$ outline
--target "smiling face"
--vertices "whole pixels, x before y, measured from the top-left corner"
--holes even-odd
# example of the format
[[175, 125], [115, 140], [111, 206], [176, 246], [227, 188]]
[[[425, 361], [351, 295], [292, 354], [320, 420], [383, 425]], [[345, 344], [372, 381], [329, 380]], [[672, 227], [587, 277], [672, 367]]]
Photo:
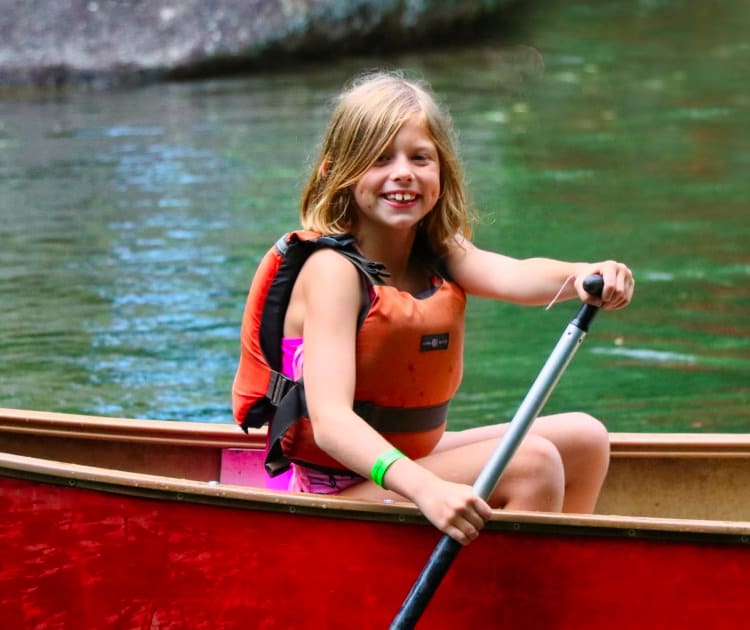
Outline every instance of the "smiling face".
[[433, 209], [440, 195], [440, 168], [438, 152], [424, 122], [416, 116], [406, 122], [368, 170], [361, 177], [353, 187], [354, 200], [359, 210], [358, 224], [361, 229], [369, 225], [399, 229], [412, 229]]
[[[409, 80], [397, 72], [376, 72], [360, 76], [341, 94], [322, 142], [321, 150], [302, 195], [300, 216], [305, 229], [327, 234], [352, 233], [360, 238], [362, 227], [414, 228], [417, 224], [430, 248], [441, 254], [458, 233], [470, 238], [472, 210], [467, 200], [461, 167], [456, 150], [452, 123], [448, 112], [441, 107], [427, 85], [418, 80]], [[420, 157], [423, 148], [429, 152]]]

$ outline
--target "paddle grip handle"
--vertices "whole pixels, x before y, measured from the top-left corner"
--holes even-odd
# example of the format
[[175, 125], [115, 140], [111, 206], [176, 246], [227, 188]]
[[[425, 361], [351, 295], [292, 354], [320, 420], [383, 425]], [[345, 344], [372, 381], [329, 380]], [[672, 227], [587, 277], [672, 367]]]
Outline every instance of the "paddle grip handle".
[[595, 297], [601, 297], [603, 292], [604, 284], [603, 277], [599, 274], [591, 274], [586, 277], [583, 282], [583, 287], [586, 292]]
[[[584, 332], [588, 332], [589, 327], [600, 307], [589, 304], [583, 304], [575, 317], [571, 323]], [[585, 278], [583, 284], [583, 288], [591, 295], [595, 297], [601, 297], [603, 292], [604, 284], [603, 277], [599, 274], [592, 274]]]

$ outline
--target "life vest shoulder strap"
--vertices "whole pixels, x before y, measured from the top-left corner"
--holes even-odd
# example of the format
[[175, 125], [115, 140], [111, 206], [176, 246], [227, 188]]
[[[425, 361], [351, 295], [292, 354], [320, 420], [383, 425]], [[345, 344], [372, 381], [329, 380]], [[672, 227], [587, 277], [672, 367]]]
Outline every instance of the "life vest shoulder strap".
[[383, 278], [389, 275], [384, 264], [367, 259], [356, 247], [355, 237], [349, 234], [326, 236], [314, 236], [314, 232], [298, 231], [289, 233], [283, 236], [276, 242], [275, 246], [281, 256], [286, 257], [290, 255], [290, 250], [299, 244], [306, 243], [308, 250], [301, 252], [297, 273], [307, 258], [315, 251], [325, 248], [332, 248], [349, 260], [374, 284], [380, 285], [384, 284]]
[[273, 418], [280, 403], [297, 386], [293, 380], [281, 374], [281, 347], [284, 319], [294, 284], [302, 267], [311, 254], [323, 248], [333, 249], [351, 261], [359, 271], [363, 281], [362, 299], [358, 317], [358, 326], [364, 321], [370, 306], [368, 285], [383, 284], [383, 278], [387, 273], [383, 265], [366, 259], [357, 249], [354, 237], [349, 235], [322, 236], [314, 232], [300, 230], [287, 233], [278, 240], [261, 262], [251, 285], [242, 325], [243, 350], [233, 388], [233, 403], [236, 420], [245, 431], [251, 427], [259, 428]]

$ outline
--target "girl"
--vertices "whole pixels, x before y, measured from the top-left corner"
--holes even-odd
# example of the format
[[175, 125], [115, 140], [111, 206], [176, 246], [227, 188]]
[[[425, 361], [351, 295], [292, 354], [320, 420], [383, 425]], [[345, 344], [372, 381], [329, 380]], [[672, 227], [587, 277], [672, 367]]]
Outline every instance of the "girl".
[[[340, 96], [313, 171], [302, 196], [301, 217], [304, 229], [326, 236], [353, 235], [355, 255], [383, 264], [382, 286], [334, 247], [318, 247], [303, 263], [294, 283], [282, 324], [287, 375], [303, 380], [309, 430], [281, 440], [294, 465], [290, 490], [324, 492], [376, 501], [409, 498], [436, 527], [464, 545], [476, 538], [493, 508], [589, 513], [593, 510], [609, 464], [609, 441], [602, 423], [581, 412], [538, 418], [486, 503], [470, 487], [505, 429], [503, 423], [455, 432], [445, 430], [445, 409], [460, 380], [465, 293], [530, 305], [576, 297], [612, 310], [628, 305], [635, 285], [630, 270], [621, 262], [573, 263], [541, 258], [521, 260], [477, 248], [470, 240], [470, 218], [450, 120], [425, 85], [396, 73], [381, 72], [360, 77]], [[582, 290], [583, 279], [594, 272], [603, 275], [605, 287], [600, 301]], [[308, 460], [294, 454], [318, 449], [334, 466], [305, 465]], [[371, 413], [357, 401], [374, 401], [380, 413]]]

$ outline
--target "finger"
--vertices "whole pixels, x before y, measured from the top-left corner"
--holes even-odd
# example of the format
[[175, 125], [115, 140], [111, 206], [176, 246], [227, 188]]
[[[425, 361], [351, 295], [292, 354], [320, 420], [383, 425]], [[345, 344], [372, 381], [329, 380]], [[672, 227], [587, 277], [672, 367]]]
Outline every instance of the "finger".
[[471, 537], [476, 537], [480, 531], [484, 528], [486, 522], [492, 514], [491, 507], [482, 499], [477, 496], [469, 507], [457, 515], [456, 523], [465, 533]]
[[608, 261], [602, 272], [604, 282], [603, 303], [604, 308], [612, 310], [624, 307], [629, 301], [631, 273], [627, 266], [621, 263], [614, 261]]
[[629, 303], [632, 297], [633, 289], [633, 279], [631, 270], [625, 264], [620, 264], [617, 282], [617, 295], [614, 301], [614, 308], [623, 308]]
[[472, 540], [461, 530], [455, 527], [449, 527], [444, 532], [457, 542], [464, 546], [468, 545]]
[[471, 534], [471, 528], [477, 533], [484, 527], [486, 519], [476, 512], [474, 511], [470, 511], [462, 515], [466, 526], [461, 528], [468, 534]]
[[479, 533], [474, 534], [475, 529], [473, 527], [468, 531], [457, 523], [454, 523], [444, 528], [443, 532], [462, 545], [468, 545]]
[[616, 291], [619, 297], [625, 295], [626, 290], [627, 268], [622, 264], [618, 270], [616, 281]]
[[476, 512], [480, 519], [482, 519], [482, 528], [485, 522], [492, 516], [492, 509], [488, 503], [484, 500], [478, 497], [477, 498], [473, 505]]
[[479, 529], [466, 519], [458, 518], [449, 529], [453, 532], [448, 534], [463, 545], [465, 545], [476, 539], [479, 534]]
[[613, 304], [618, 302], [621, 296], [624, 287], [623, 282], [623, 276], [620, 263], [612, 261], [609, 270], [608, 279], [605, 278], [605, 290], [603, 296], [605, 303], [609, 303]]

